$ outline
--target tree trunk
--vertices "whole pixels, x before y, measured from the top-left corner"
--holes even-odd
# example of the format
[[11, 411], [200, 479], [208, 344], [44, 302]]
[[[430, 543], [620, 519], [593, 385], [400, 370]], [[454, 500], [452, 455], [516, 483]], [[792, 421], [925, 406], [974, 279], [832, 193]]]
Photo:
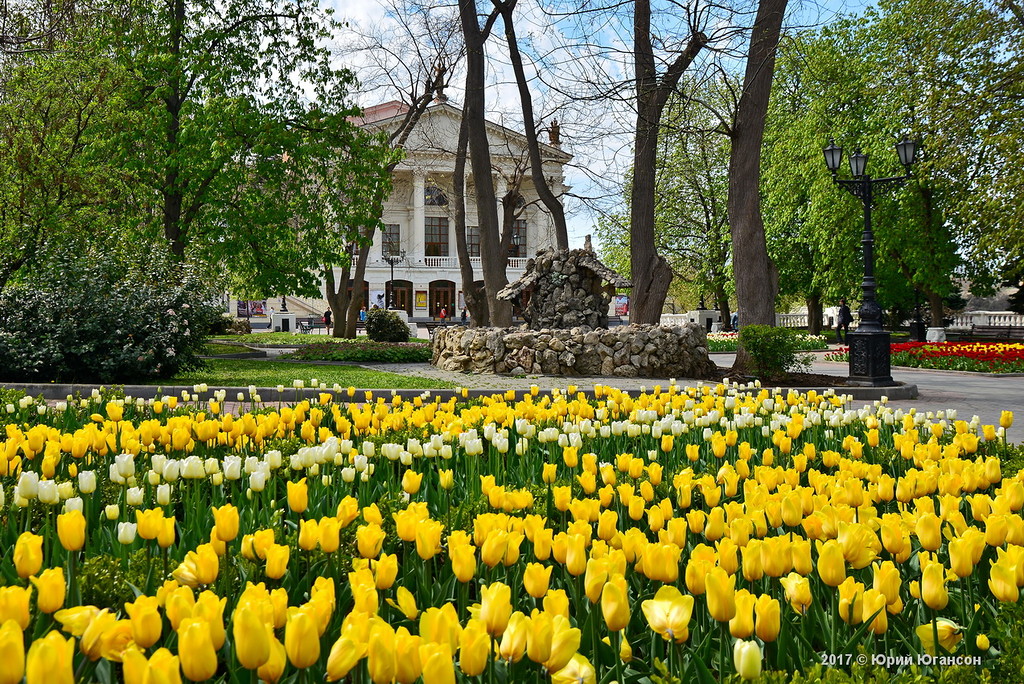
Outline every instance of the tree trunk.
[[[184, 199], [184, 194], [179, 179], [179, 137], [181, 122], [182, 93], [181, 88], [181, 70], [174, 70], [174, 80], [171, 84], [170, 93], [163, 98], [167, 115], [166, 148], [166, 167], [163, 191], [163, 226], [165, 239], [170, 243], [171, 253], [179, 259], [184, 259], [186, 240], [182, 223]], [[186, 17], [184, 0], [174, 0], [174, 17], [171, 29], [171, 53], [174, 60], [180, 62], [182, 34]]]
[[365, 245], [359, 248], [355, 271], [352, 277], [353, 283], [345, 319], [345, 338], [355, 338], [357, 332], [358, 314], [362, 307], [363, 297], [365, 289], [365, 272], [371, 245], [373, 231], [371, 228], [369, 240]]
[[723, 285], [716, 279], [714, 286], [714, 295], [717, 309], [719, 311], [723, 329], [727, 330], [731, 329], [731, 313], [728, 295]]
[[490, 319], [493, 326], [506, 327], [511, 326], [511, 303], [497, 299], [497, 294], [507, 283], [507, 253], [502, 253], [489, 143], [484, 115], [485, 95], [485, 65], [484, 44], [489, 28], [481, 30], [477, 17], [476, 0], [459, 0], [460, 20], [466, 46], [466, 80], [463, 116], [468, 128], [468, 148], [475, 183], [482, 270]]
[[944, 311], [944, 306], [943, 297], [934, 291], [930, 290], [924, 290], [927, 297], [930, 311], [930, 327], [944, 327], [943, 315]]
[[453, 177], [454, 215], [456, 246], [459, 262], [464, 296], [472, 327], [485, 327], [490, 325], [485, 292], [477, 286], [468, 249], [465, 207], [465, 178], [466, 156], [468, 141], [468, 128], [464, 118], [461, 123], [454, 165]]
[[[779, 37], [787, 0], [760, 0], [751, 36], [742, 93], [738, 103], [732, 138], [730, 157], [728, 211], [732, 237], [734, 266], [738, 307], [743, 312], [744, 324], [775, 325], [774, 310], [778, 273], [767, 252], [759, 189], [761, 150]], [[734, 370], [743, 371], [749, 359], [742, 347], [737, 354]]]
[[630, 312], [631, 323], [658, 324], [673, 273], [666, 259], [657, 253], [655, 242], [655, 165], [661, 117], [669, 95], [676, 87], [681, 76], [708, 40], [704, 34], [695, 31], [684, 49], [662, 75], [658, 73], [650, 34], [651, 14], [650, 0], [636, 0], [634, 11], [634, 60], [637, 106], [631, 203], [631, 278], [633, 285], [631, 293]]
[[517, 0], [513, 0], [501, 6], [501, 13], [505, 27], [506, 42], [509, 48], [509, 54], [515, 75], [520, 97], [533, 183], [540, 199], [553, 219], [557, 250], [568, 250], [567, 228], [563, 204], [551, 190], [544, 174], [536, 128], [531, 94], [528, 85], [521, 55], [518, 46], [512, 18], [512, 13]]
[[807, 296], [805, 300], [807, 308], [807, 321], [809, 334], [813, 335], [817, 335], [821, 333], [823, 322], [823, 306], [820, 293]]

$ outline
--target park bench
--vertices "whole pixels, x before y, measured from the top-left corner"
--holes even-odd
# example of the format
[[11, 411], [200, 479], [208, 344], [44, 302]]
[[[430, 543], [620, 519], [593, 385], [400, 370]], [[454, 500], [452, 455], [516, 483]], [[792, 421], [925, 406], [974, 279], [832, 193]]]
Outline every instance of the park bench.
[[953, 341], [1024, 341], [1024, 326], [1002, 325], [973, 325], [968, 329], [957, 331], [947, 331], [947, 339]]

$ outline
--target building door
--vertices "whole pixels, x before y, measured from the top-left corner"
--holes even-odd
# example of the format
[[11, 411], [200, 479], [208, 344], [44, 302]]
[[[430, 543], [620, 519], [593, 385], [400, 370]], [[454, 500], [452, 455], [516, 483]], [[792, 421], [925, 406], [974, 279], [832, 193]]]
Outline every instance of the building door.
[[432, 281], [429, 285], [429, 297], [428, 304], [430, 308], [430, 313], [432, 317], [438, 317], [442, 308], [446, 309], [448, 319], [452, 318], [454, 314], [455, 296], [455, 283], [447, 280]]
[[[363, 302], [362, 306], [369, 309], [369, 284], [364, 279], [363, 284]], [[352, 296], [354, 287], [354, 279], [349, 279], [347, 288], [350, 301]]]
[[406, 311], [409, 316], [412, 316], [412, 283], [409, 281], [396, 279], [393, 283], [394, 292], [393, 293], [393, 308]]

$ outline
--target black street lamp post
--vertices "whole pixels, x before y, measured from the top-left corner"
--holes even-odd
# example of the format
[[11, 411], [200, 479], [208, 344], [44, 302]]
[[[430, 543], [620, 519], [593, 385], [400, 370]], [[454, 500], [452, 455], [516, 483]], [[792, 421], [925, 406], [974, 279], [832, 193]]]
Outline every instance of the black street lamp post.
[[841, 179], [837, 176], [841, 163], [843, 150], [832, 141], [823, 151], [826, 165], [831, 173], [834, 183], [862, 201], [864, 218], [864, 227], [861, 241], [864, 263], [863, 292], [859, 312], [860, 320], [857, 328], [852, 332], [848, 332], [850, 381], [859, 384], [874, 386], [886, 386], [895, 384], [891, 376], [890, 355], [890, 335], [882, 326], [882, 311], [876, 299], [876, 287], [873, 252], [874, 240], [871, 222], [871, 214], [876, 188], [900, 187], [910, 176], [910, 166], [914, 163], [917, 147], [915, 142], [906, 138], [895, 145], [901, 163], [907, 171], [907, 175], [884, 178], [872, 178], [866, 174], [867, 155], [858, 151], [851, 155], [849, 162], [852, 179]]
[[396, 264], [404, 260], [405, 256], [405, 250], [401, 250], [395, 253], [383, 255], [383, 259], [390, 265], [391, 273], [391, 277], [388, 286], [388, 297], [387, 308], [390, 310], [394, 308], [394, 269]]

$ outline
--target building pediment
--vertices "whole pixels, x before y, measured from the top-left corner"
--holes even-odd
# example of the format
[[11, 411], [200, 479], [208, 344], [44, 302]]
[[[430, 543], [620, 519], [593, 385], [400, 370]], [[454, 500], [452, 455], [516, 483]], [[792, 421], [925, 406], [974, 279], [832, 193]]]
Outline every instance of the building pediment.
[[[454, 155], [457, 145], [462, 113], [460, 109], [448, 103], [438, 103], [427, 108], [410, 135], [404, 147], [409, 158], [427, 160], [433, 157], [449, 159]], [[527, 159], [527, 140], [524, 134], [488, 120], [487, 127], [492, 157], [499, 159]], [[367, 109], [364, 126], [375, 129], [389, 131], [400, 125], [405, 115], [406, 107], [400, 103], [387, 103]], [[573, 157], [556, 146], [540, 142], [542, 158], [545, 162], [561, 165], [566, 163]]]

